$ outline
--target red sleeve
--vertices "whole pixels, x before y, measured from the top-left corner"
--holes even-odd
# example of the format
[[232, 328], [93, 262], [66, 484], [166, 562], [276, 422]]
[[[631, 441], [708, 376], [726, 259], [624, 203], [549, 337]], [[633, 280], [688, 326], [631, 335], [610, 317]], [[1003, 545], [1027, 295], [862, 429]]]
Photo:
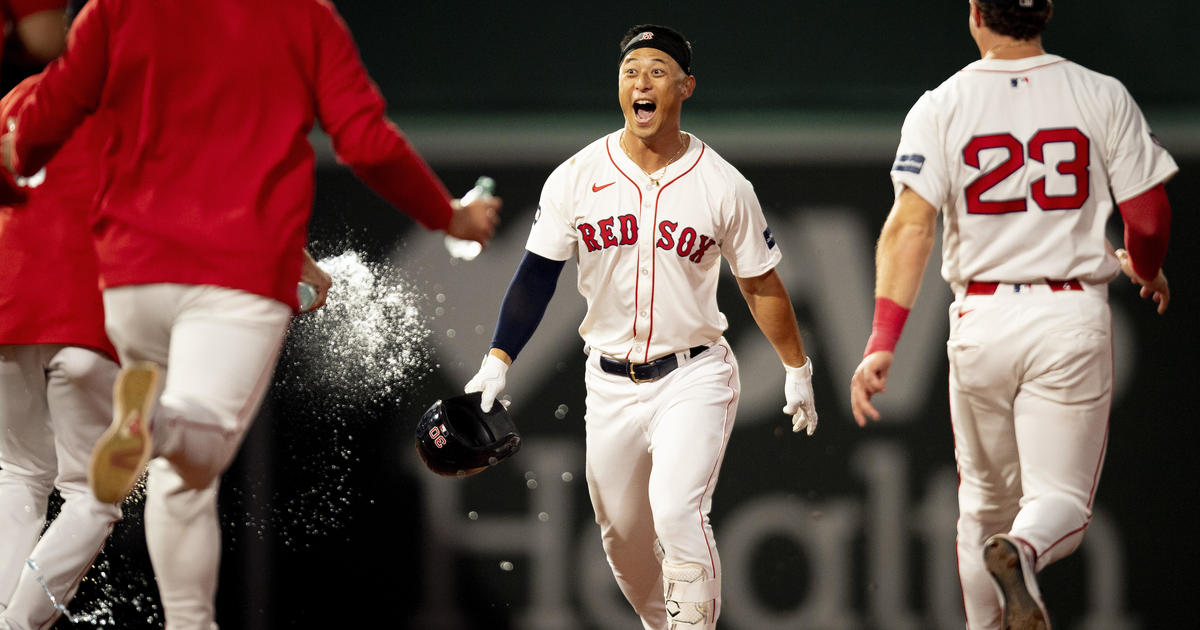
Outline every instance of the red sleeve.
[[[28, 96], [40, 81], [40, 73], [26, 78], [0, 99], [0, 124], [5, 124], [9, 117], [15, 115]], [[0, 205], [9, 206], [23, 203], [27, 200], [25, 190], [17, 186], [11, 174], [5, 169], [0, 169]]]
[[49, 10], [64, 10], [66, 7], [66, 0], [6, 0], [6, 4], [13, 18], [18, 21], [23, 18], [38, 12]]
[[323, 128], [331, 136], [334, 153], [365, 182], [385, 199], [430, 229], [445, 229], [453, 211], [449, 202], [450, 196], [444, 186], [395, 125], [387, 119], [384, 99], [365, 71], [349, 30], [332, 5], [320, 1], [323, 13], [317, 23], [316, 96], [318, 117]]
[[97, 108], [107, 73], [107, 52], [109, 35], [104, 0], [91, 0], [75, 19], [68, 37], [66, 52], [47, 67], [39, 84], [21, 107], [16, 127], [15, 142], [16, 171], [30, 177], [46, 164], [86, 116]]
[[10, 91], [0, 99], [0, 121], [6, 121], [8, 117], [15, 115], [28, 96], [36, 86], [40, 80], [42, 74], [35, 74], [23, 80]]
[[1141, 278], [1151, 282], [1157, 276], [1165, 257], [1169, 237], [1170, 205], [1163, 184], [1158, 185], [1139, 195], [1118, 204], [1125, 226], [1124, 242], [1134, 271]]

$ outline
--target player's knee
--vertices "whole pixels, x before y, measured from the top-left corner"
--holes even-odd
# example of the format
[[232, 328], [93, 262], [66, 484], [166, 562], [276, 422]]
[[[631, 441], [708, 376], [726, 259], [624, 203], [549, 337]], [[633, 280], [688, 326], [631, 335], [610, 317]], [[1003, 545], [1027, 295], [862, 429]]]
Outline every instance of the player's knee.
[[101, 378], [110, 378], [116, 374], [117, 366], [113, 361], [100, 353], [83, 348], [69, 347], [64, 349], [57, 355], [56, 374], [72, 385], [85, 385]]
[[97, 500], [89, 488], [85, 485], [81, 488], [73, 486], [64, 488], [61, 483], [58, 487], [63, 500], [60, 510], [60, 517], [64, 515], [69, 519], [85, 523], [101, 523], [110, 526], [123, 518], [123, 514], [120, 504], [108, 503]]
[[1036, 497], [1028, 503], [1038, 502], [1043, 505], [1050, 506], [1049, 509], [1061, 513], [1067, 513], [1072, 514], [1074, 518], [1086, 523], [1090, 521], [1092, 513], [1087, 504], [1089, 497], [1083, 491], [1078, 494], [1068, 492], [1051, 492]]
[[152, 427], [155, 444], [154, 455], [164, 457], [175, 469], [184, 486], [191, 491], [208, 487], [221, 475], [231, 462], [239, 442], [239, 432], [229, 427], [230, 421], [223, 419], [218, 411], [200, 401], [167, 393], [162, 396]]
[[30, 504], [34, 504], [33, 511], [44, 513], [48, 502], [48, 498], [54, 488], [55, 471], [51, 468], [32, 468], [14, 465], [6, 462], [0, 466], [0, 484], [9, 488], [23, 488], [23, 491], [17, 490], [20, 494], [30, 497]]
[[203, 517], [214, 511], [217, 486], [214, 479], [208, 486], [196, 487], [202, 478], [184, 470], [179, 466], [169, 461], [155, 460], [151, 465], [150, 491], [147, 495], [148, 510], [153, 505], [152, 512], [165, 515], [172, 519], [185, 521]]
[[[691, 532], [697, 525], [698, 506], [694, 503], [678, 501], [661, 501], [655, 504], [653, 515], [655, 529], [659, 532]], [[705, 513], [703, 525], [707, 525], [709, 517]]]
[[662, 566], [664, 583], [664, 596], [669, 623], [668, 627], [672, 630], [695, 630], [715, 628], [719, 595], [719, 583], [714, 579], [709, 578], [707, 571], [701, 564], [693, 563], [675, 565], [664, 562]]

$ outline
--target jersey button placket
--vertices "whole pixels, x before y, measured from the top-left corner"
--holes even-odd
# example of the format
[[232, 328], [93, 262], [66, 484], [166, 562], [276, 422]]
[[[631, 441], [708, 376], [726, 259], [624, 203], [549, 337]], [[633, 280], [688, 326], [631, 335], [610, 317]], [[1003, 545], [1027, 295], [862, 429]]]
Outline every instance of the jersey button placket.
[[639, 356], [630, 358], [639, 362], [643, 360], [649, 339], [650, 329], [650, 314], [654, 292], [652, 271], [653, 267], [655, 228], [654, 224], [653, 197], [647, 194], [643, 199], [643, 207], [640, 217], [639, 241], [638, 246], [639, 275], [636, 308], [636, 332], [634, 354]]

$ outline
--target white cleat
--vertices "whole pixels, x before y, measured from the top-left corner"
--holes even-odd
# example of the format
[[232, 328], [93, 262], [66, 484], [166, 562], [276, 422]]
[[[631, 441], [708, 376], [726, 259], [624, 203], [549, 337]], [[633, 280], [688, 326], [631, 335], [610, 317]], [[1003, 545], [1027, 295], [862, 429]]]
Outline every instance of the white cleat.
[[990, 537], [985, 544], [984, 553], [985, 566], [993, 578], [1002, 603], [1002, 617], [1001, 630], [1050, 630], [1049, 615], [1040, 595], [1031, 559], [1022, 548], [1022, 543], [1007, 534], [997, 534]]
[[136, 362], [121, 368], [114, 385], [114, 421], [94, 446], [91, 457], [88, 477], [89, 485], [98, 500], [105, 503], [117, 503], [124, 500], [141, 476], [150, 457], [152, 446], [150, 422], [157, 392], [158, 366], [151, 362]]

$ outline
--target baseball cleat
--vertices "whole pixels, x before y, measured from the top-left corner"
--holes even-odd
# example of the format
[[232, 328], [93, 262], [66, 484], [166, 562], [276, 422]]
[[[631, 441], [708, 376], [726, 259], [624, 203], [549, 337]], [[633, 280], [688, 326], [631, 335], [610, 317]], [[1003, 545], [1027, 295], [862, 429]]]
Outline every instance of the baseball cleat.
[[986, 567], [993, 579], [1002, 603], [1002, 617], [1001, 630], [1050, 630], [1049, 616], [1041, 597], [1036, 580], [1036, 575], [1028, 554], [1021, 552], [1021, 542], [1006, 534], [997, 534], [990, 537], [984, 545], [984, 558]]
[[150, 457], [152, 444], [149, 425], [157, 391], [158, 366], [151, 362], [136, 362], [121, 368], [114, 385], [114, 420], [93, 448], [89, 469], [89, 485], [98, 500], [107, 503], [121, 502], [131, 491], [143, 472]]

